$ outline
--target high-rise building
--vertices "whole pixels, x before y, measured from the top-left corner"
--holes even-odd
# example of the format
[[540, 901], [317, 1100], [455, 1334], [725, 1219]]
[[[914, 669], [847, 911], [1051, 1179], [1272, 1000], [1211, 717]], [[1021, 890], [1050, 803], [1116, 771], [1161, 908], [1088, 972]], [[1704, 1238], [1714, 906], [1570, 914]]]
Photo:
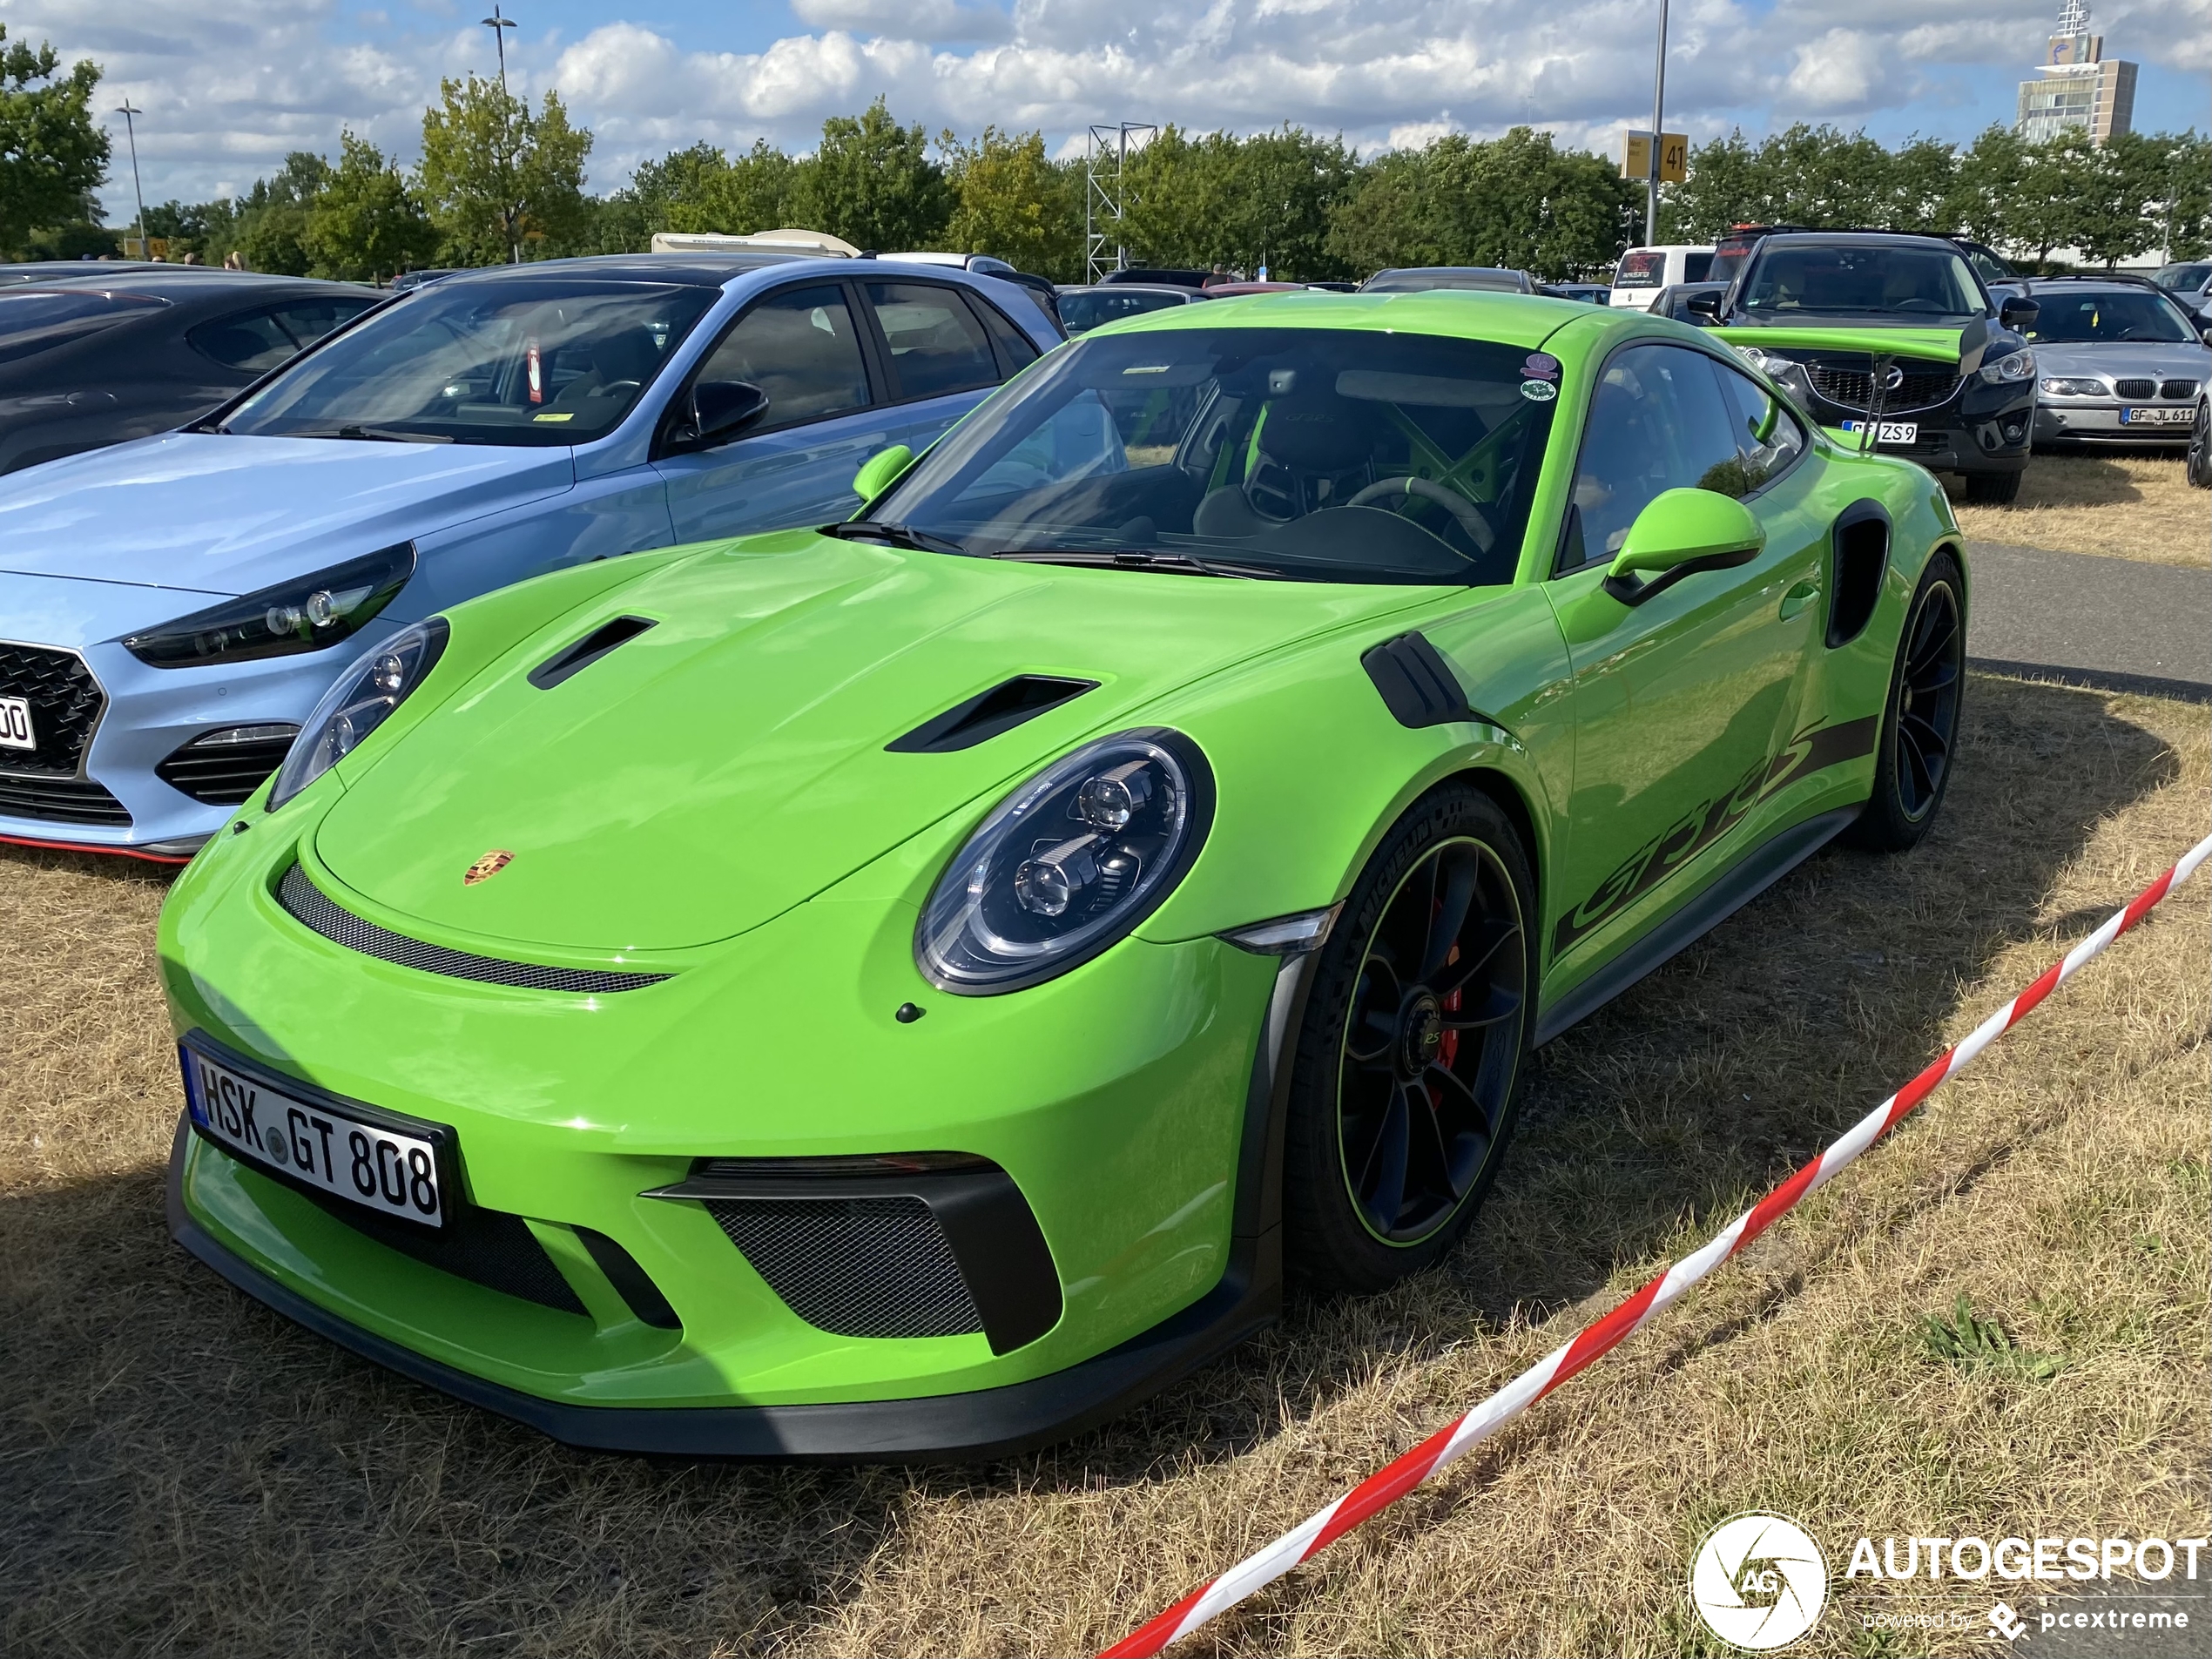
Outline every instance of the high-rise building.
[[2046, 62], [2035, 79], [2020, 84], [2016, 131], [2030, 143], [2047, 142], [2072, 130], [2085, 131], [2095, 144], [2130, 131], [2138, 68], [2135, 63], [2102, 58], [2102, 37], [2090, 32], [2087, 0], [2064, 0], [2057, 31], [2049, 39]]

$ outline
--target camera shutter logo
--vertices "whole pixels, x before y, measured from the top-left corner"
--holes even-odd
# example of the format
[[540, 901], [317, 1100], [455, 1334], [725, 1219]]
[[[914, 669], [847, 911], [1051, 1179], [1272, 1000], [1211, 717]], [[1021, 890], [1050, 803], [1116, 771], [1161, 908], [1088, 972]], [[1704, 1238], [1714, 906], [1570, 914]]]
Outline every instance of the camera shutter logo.
[[1826, 1602], [1828, 1576], [1824, 1556], [1811, 1537], [1796, 1523], [1777, 1515], [1755, 1512], [1733, 1517], [1712, 1529], [1692, 1558], [1689, 1597], [1709, 1629], [1734, 1647], [1757, 1651], [1776, 1650], [1798, 1639], [1817, 1624]]

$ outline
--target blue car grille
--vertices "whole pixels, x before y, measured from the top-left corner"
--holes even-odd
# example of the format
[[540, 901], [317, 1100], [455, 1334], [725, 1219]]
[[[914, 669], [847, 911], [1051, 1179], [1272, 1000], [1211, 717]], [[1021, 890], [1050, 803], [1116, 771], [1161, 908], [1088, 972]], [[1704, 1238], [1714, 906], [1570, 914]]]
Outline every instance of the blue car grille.
[[31, 750], [0, 749], [0, 772], [75, 779], [80, 775], [84, 752], [105, 706], [105, 695], [83, 660], [73, 652], [35, 645], [0, 643], [0, 696], [26, 698], [30, 707], [36, 747]]

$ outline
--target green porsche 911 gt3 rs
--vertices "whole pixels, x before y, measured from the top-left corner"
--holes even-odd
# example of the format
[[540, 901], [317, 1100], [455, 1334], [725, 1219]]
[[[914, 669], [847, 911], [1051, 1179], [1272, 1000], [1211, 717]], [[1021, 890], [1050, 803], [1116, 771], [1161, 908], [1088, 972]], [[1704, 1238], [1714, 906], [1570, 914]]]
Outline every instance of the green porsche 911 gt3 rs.
[[920, 1458], [1034, 1446], [1115, 1412], [1270, 1319], [1289, 1276], [1329, 1291], [1375, 1289], [1434, 1261], [1463, 1231], [1504, 1156], [1530, 1050], [1617, 993], [1841, 831], [1880, 849], [1912, 845], [1939, 808], [1958, 729], [1966, 589], [1957, 528], [1929, 474], [1834, 443], [1721, 344], [1670, 321], [1529, 296], [1262, 296], [1155, 314], [1099, 330], [1032, 366], [917, 460], [894, 450], [864, 469], [858, 520], [590, 563], [468, 603], [385, 642], [343, 676], [276, 776], [179, 880], [159, 941], [189, 1103], [172, 1162], [172, 1231], [232, 1282], [349, 1347], [577, 1445], [682, 1454]]

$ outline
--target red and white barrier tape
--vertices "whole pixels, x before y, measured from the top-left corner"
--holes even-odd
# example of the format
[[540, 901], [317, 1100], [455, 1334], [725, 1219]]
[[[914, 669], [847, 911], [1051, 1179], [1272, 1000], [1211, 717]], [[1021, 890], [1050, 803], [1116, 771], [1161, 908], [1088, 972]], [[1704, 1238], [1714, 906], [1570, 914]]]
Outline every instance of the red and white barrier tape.
[[1279, 1578], [1449, 1466], [1469, 1449], [1640, 1328], [1858, 1156], [2161, 900], [2212, 855], [2212, 837], [2206, 837], [2140, 894], [1963, 1040], [1697, 1251], [1678, 1262], [1483, 1402], [1324, 1508], [1107, 1649], [1101, 1659], [1136, 1659], [1153, 1656]]

